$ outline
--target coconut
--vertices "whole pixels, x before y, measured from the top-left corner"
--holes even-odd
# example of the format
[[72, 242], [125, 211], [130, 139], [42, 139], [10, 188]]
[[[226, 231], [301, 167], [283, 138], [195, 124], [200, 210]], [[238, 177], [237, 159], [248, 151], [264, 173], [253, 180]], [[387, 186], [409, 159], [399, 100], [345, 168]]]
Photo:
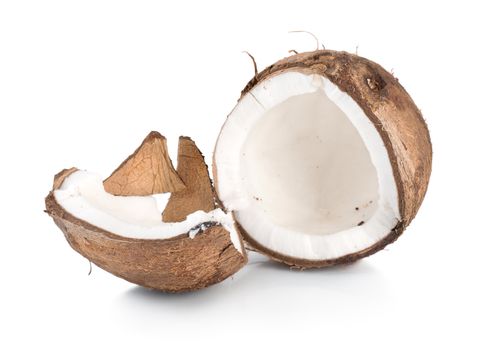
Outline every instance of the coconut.
[[232, 212], [244, 238], [250, 247], [289, 265], [302, 268], [319, 267], [351, 262], [377, 252], [398, 238], [416, 215], [426, 192], [431, 171], [432, 151], [428, 129], [422, 115], [409, 95], [394, 76], [374, 62], [353, 54], [328, 50], [318, 50], [288, 57], [277, 62], [255, 76], [245, 87], [237, 104], [228, 117], [219, 134], [214, 154], [214, 182], [218, 198], [225, 209]]
[[129, 157], [103, 183], [99, 175], [73, 168], [64, 170], [55, 176], [53, 188], [46, 199], [46, 210], [64, 234], [73, 249], [101, 268], [128, 281], [150, 288], [171, 292], [189, 291], [202, 288], [221, 281], [238, 271], [246, 262], [246, 255], [234, 223], [232, 216], [215, 207], [214, 194], [203, 156], [191, 139], [182, 136], [179, 141], [177, 173], [168, 155], [166, 140], [160, 133], [151, 132], [136, 151]]

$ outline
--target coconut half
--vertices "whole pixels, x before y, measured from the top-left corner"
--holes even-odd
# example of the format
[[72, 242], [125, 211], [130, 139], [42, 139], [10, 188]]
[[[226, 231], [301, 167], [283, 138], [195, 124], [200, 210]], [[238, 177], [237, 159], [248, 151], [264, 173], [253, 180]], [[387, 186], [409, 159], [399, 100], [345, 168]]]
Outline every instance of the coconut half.
[[301, 267], [318, 267], [351, 262], [376, 252], [397, 239], [414, 217], [425, 195], [431, 170], [432, 150], [428, 130], [419, 110], [397, 79], [376, 63], [352, 54], [327, 50], [292, 55], [270, 66], [251, 80], [243, 91], [237, 105], [228, 117], [218, 137], [214, 157], [214, 182], [218, 197], [225, 209], [233, 212], [243, 237], [251, 247], [289, 265]]
[[129, 281], [146, 287], [172, 292], [195, 290], [222, 281], [240, 269], [246, 262], [246, 255], [231, 214], [227, 214], [215, 206], [213, 189], [203, 157], [193, 141], [185, 137], [180, 137], [178, 149], [178, 172], [174, 169], [168, 154], [166, 140], [160, 133], [151, 132], [139, 148], [104, 182], [99, 175], [73, 168], [63, 171], [55, 176], [53, 188], [46, 199], [47, 212], [61, 229], [72, 248], [101, 268]]

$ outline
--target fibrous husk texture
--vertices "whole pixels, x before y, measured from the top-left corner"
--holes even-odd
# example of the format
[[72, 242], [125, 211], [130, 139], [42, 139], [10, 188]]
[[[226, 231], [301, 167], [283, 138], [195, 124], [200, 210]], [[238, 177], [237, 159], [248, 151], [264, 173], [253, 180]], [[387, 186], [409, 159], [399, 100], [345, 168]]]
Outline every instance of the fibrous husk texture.
[[[189, 291], [202, 288], [221, 281], [238, 271], [246, 262], [245, 254], [240, 253], [232, 244], [229, 232], [223, 226], [207, 224], [204, 230], [191, 239], [187, 233], [168, 239], [136, 239], [120, 236], [102, 229], [75, 217], [63, 209], [55, 200], [54, 191], [60, 187], [66, 177], [77, 169], [72, 168], [63, 171], [55, 176], [53, 188], [46, 199], [47, 212], [63, 232], [70, 246], [96, 265], [109, 272], [130, 282], [154, 289], [171, 292]], [[213, 195], [208, 198], [205, 184], [210, 182], [203, 158], [193, 142], [187, 138], [181, 138], [179, 147], [182, 151], [179, 155], [184, 183], [173, 167], [167, 152], [165, 138], [158, 133], [151, 132], [142, 144], [104, 183], [106, 189], [115, 195], [147, 195], [168, 191], [180, 191], [180, 200], [195, 203], [189, 210], [212, 209]], [[194, 180], [187, 174], [188, 170], [200, 168], [199, 159], [203, 160], [203, 172], [194, 174]], [[202, 198], [197, 198], [197, 191], [184, 192], [194, 187], [194, 182], [199, 180]], [[171, 217], [176, 218], [190, 214], [180, 207], [178, 216], [172, 208], [169, 212]], [[172, 196], [173, 204], [171, 208], [179, 207], [177, 196]], [[194, 165], [188, 164], [191, 155]]]
[[104, 186], [107, 192], [116, 195], [128, 196], [131, 195], [148, 195], [158, 193], [176, 192], [185, 189], [185, 186], [175, 170], [168, 154], [166, 138], [157, 132], [152, 131], [145, 139], [138, 149], [119, 166], [104, 182]]
[[163, 221], [168, 222], [179, 222], [185, 220], [188, 214], [201, 210], [208, 212], [212, 211], [215, 207], [215, 197], [211, 181], [208, 174], [208, 170], [202, 154], [196, 146], [193, 140], [187, 137], [180, 137], [178, 147], [177, 172], [185, 185], [185, 189], [172, 193], [169, 201], [163, 213]]
[[[401, 220], [385, 239], [362, 251], [335, 259], [316, 261], [303, 260], [281, 255], [259, 244], [245, 230], [241, 229], [242, 235], [251, 247], [289, 265], [301, 267], [320, 267], [343, 263], [349, 263], [374, 253], [396, 240], [416, 215], [426, 193], [432, 166], [432, 148], [428, 129], [419, 109], [406, 91], [395, 77], [376, 63], [353, 54], [328, 50], [319, 50], [312, 52], [301, 53], [283, 59], [268, 67], [253, 78], [241, 92], [242, 97], [260, 82], [273, 76], [289, 71], [303, 72], [307, 74], [318, 74], [327, 78], [355, 100], [375, 126], [387, 149], [398, 191]], [[214, 178], [215, 182], [215, 167], [214, 163]]]

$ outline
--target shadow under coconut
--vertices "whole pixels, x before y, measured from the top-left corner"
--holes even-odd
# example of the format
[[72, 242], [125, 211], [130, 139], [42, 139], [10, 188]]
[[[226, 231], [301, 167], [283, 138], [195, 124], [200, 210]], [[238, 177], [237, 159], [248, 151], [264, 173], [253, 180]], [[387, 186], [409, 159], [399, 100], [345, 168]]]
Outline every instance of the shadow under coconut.
[[247, 270], [237, 287], [241, 293], [258, 293], [258, 289], [275, 291], [276, 293], [287, 292], [297, 296], [305, 295], [305, 291], [314, 290], [320, 294], [334, 293], [338, 296], [339, 294], [349, 298], [373, 298], [377, 301], [385, 297], [387, 298], [390, 293], [387, 278], [367, 261], [363, 260], [347, 265], [343, 265], [319, 269], [309, 269], [305, 270], [293, 269], [273, 261], [268, 260], [253, 263], [246, 266], [245, 270]]
[[376, 269], [366, 261], [360, 261], [350, 265], [333, 267], [321, 269], [299, 270], [293, 270], [288, 267], [270, 260], [256, 253], [249, 253], [249, 262], [241, 271], [221, 283], [202, 290], [186, 293], [172, 294], [160, 292], [136, 286], [128, 290], [121, 298], [121, 303], [124, 308], [137, 310], [144, 308], [151, 312], [165, 312], [172, 311], [189, 315], [193, 312], [208, 310], [218, 306], [223, 310], [227, 309], [236, 312], [256, 311], [254, 305], [262, 305], [262, 310], [274, 310], [281, 306], [284, 311], [298, 312], [294, 308], [329, 311], [336, 313], [336, 308], [344, 308], [349, 306], [368, 309], [370, 305], [388, 304], [392, 301], [387, 279]]

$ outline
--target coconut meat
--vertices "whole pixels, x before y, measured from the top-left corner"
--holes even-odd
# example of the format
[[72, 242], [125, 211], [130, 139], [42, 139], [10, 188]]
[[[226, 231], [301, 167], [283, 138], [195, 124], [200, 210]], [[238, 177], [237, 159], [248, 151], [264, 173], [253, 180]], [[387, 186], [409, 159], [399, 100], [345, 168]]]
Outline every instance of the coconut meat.
[[351, 97], [321, 75], [296, 72], [284, 72], [260, 82], [251, 91], [244, 95], [229, 116], [218, 139], [215, 153], [216, 187], [219, 198], [227, 209], [233, 211], [236, 220], [253, 240], [274, 252], [301, 259], [316, 260], [332, 259], [358, 252], [373, 245], [389, 234], [400, 220], [397, 189], [388, 153], [380, 135], [373, 124], [360, 107]]
[[231, 214], [224, 213], [221, 209], [216, 209], [210, 212], [197, 211], [187, 216], [186, 220], [181, 222], [166, 223], [162, 221], [162, 213], [168, 200], [169, 194], [146, 196], [115, 196], [105, 191], [102, 179], [99, 175], [90, 172], [78, 170], [66, 177], [60, 187], [54, 191], [55, 200], [65, 210], [75, 217], [107, 231], [124, 237], [142, 239], [168, 239], [186, 233], [192, 238], [198, 233], [213, 223], [223, 226], [230, 234], [231, 241], [237, 250], [242, 253], [240, 240]]

